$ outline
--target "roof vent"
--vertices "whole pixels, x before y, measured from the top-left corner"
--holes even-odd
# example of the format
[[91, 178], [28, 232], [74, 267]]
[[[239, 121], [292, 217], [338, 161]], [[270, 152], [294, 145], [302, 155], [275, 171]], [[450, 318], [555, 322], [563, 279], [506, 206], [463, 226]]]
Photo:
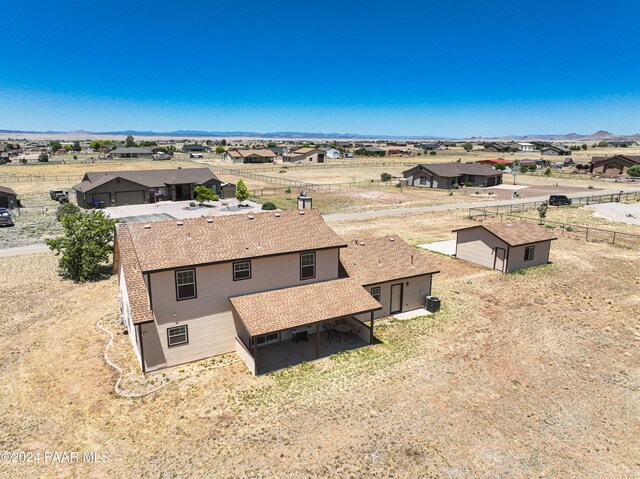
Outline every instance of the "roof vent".
[[365, 242], [364, 241], [360, 241], [359, 244], [361, 246], [365, 246]]
[[207, 222], [208, 224], [212, 224], [213, 223], [213, 219], [211, 218], [207, 218]]
[[277, 212], [273, 214], [275, 215], [274, 216], [277, 218], [278, 218], [282, 215], [278, 212]]
[[305, 215], [305, 212], [302, 210], [300, 210], [299, 213], [300, 216]]
[[144, 227], [144, 229], [151, 229], [151, 225], [149, 224], [145, 224]]
[[509, 223], [505, 225], [508, 227], [512, 227], [513, 225]]
[[176, 221], [176, 226], [183, 226], [184, 223], [182, 221], [178, 221], [177, 223]]
[[388, 238], [390, 242], [394, 242], [395, 240], [395, 238], [394, 237], [390, 237]]
[[251, 215], [249, 215], [246, 217], [250, 220], [252, 220], [256, 217], [255, 216], [250, 214]]

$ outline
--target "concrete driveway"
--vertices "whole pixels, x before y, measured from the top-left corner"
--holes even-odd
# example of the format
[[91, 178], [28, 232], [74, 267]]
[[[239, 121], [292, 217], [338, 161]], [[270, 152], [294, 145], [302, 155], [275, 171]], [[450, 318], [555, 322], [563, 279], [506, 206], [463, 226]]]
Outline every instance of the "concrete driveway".
[[446, 255], [451, 256], [455, 256], [456, 248], [456, 240], [447, 240], [418, 245], [418, 247], [424, 249]]
[[109, 207], [103, 210], [110, 218], [119, 219], [124, 222], [139, 222], [156, 221], [170, 219], [179, 219], [192, 218], [206, 216], [214, 216], [236, 214], [245, 214], [251, 212], [261, 211], [261, 205], [251, 201], [245, 201], [244, 204], [249, 206], [239, 207], [237, 200], [221, 200], [213, 202], [206, 202], [203, 206], [189, 207], [190, 201], [180, 201], [172, 202], [168, 201], [151, 204], [145, 204]]

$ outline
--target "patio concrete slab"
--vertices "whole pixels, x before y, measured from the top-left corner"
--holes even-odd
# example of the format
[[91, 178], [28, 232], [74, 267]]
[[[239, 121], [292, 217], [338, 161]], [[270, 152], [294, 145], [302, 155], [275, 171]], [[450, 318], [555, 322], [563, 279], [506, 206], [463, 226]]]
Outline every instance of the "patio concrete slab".
[[262, 346], [258, 348], [258, 365], [259, 369], [258, 374], [264, 374], [270, 372], [279, 370], [290, 366], [312, 361], [330, 356], [342, 351], [353, 350], [370, 345], [359, 337], [354, 340], [343, 338], [340, 339], [336, 338], [329, 339], [324, 332], [321, 332], [319, 358], [316, 358], [316, 338], [315, 334], [310, 334], [307, 341], [301, 341], [297, 343], [290, 339]]
[[446, 255], [451, 256], [455, 256], [456, 246], [456, 240], [446, 240], [442, 241], [424, 244], [418, 245], [418, 247], [424, 249]]
[[165, 213], [159, 213], [161, 214], [141, 215], [124, 217], [116, 218], [122, 223], [133, 223], [142, 222], [146, 223], [171, 219], [175, 218]]
[[109, 207], [102, 210], [110, 217], [116, 219], [126, 218], [128, 222], [132, 222], [137, 221], [136, 218], [143, 218], [139, 221], [157, 221], [163, 217], [158, 215], [165, 215], [164, 219], [180, 219], [193, 218], [205, 216], [212, 216], [236, 214], [244, 214], [261, 211], [261, 205], [251, 201], [244, 201], [245, 206], [239, 207], [237, 200], [220, 200], [213, 202], [206, 202], [202, 206], [190, 207], [191, 201], [178, 201], [174, 202], [166, 201], [150, 204], [144, 204]]
[[413, 319], [417, 317], [433, 314], [424, 308], [420, 308], [418, 309], [404, 312], [396, 314], [392, 317], [399, 320], [406, 320]]

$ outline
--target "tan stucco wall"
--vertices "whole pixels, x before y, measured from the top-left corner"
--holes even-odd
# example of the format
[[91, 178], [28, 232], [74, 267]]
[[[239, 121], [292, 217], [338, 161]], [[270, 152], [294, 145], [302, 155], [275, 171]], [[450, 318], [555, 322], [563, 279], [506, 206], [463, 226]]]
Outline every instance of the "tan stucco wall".
[[[390, 315], [391, 299], [391, 286], [399, 283], [403, 283], [403, 298], [402, 311], [409, 311], [423, 307], [425, 303], [425, 296], [431, 294], [432, 284], [432, 275], [426, 275], [406, 279], [387, 282], [366, 286], [364, 287], [369, 293], [375, 287], [381, 287], [381, 293], [380, 302], [383, 308], [373, 314], [375, 319], [388, 316]], [[370, 312], [356, 317], [362, 321], [370, 321]]]
[[509, 252], [507, 269], [507, 273], [521, 269], [548, 263], [551, 241], [545, 241], [547, 242], [535, 243], [534, 259], [530, 261], [524, 261], [525, 250], [526, 246], [512, 247]]
[[490, 269], [494, 269], [495, 249], [497, 247], [505, 249], [505, 255], [508, 248], [508, 244], [501, 240], [483, 228], [479, 227], [470, 229], [462, 230], [457, 232], [457, 242], [456, 257], [479, 265]]

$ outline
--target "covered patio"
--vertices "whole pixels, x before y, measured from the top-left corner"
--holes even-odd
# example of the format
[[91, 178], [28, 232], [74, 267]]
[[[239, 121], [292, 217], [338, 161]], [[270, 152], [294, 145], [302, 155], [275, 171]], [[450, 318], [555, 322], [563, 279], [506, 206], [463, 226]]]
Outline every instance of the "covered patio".
[[[373, 343], [374, 313], [382, 307], [362, 286], [352, 279], [340, 279], [231, 298], [238, 335], [236, 339], [236, 351], [254, 375], [262, 374], [306, 361], [312, 361], [341, 351], [359, 348]], [[356, 317], [369, 313], [369, 321], [363, 321]]]

